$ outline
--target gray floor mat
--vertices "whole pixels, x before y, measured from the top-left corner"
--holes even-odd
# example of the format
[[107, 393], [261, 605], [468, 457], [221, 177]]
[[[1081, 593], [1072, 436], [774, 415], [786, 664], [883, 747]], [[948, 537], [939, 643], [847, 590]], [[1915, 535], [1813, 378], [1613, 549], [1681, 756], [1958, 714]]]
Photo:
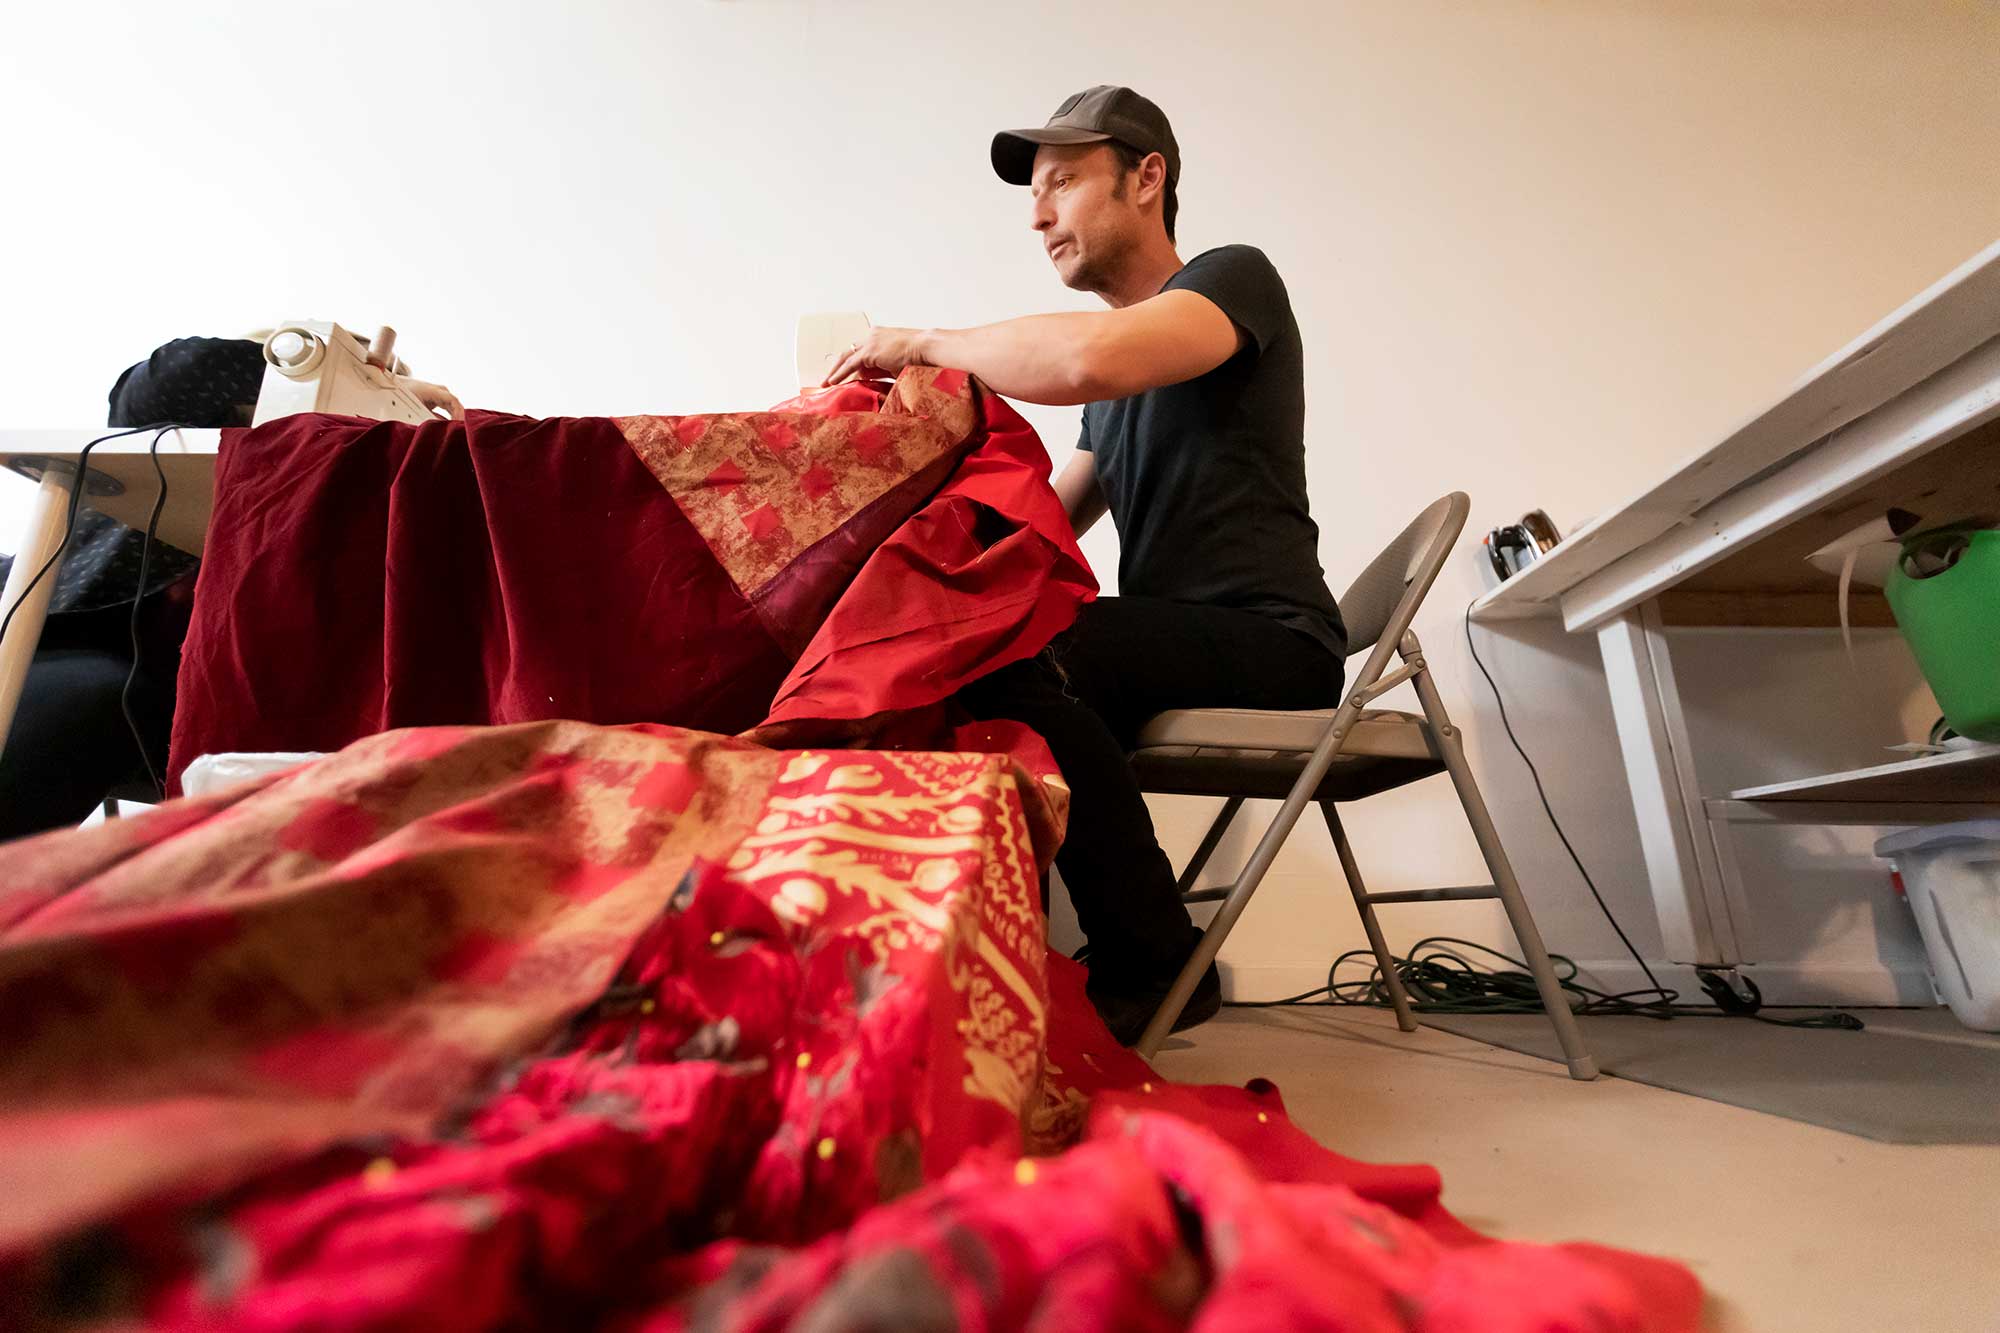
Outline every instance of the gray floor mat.
[[[2000, 1035], [1972, 1032], [1938, 1009], [1857, 1010], [1868, 1027], [1863, 1033], [1788, 1028], [1742, 1019], [1686, 1018], [1666, 1022], [1623, 1016], [1587, 1017], [1579, 1025], [1601, 1069], [1619, 1077], [1887, 1142], [1918, 1144], [2000, 1144]], [[1423, 1015], [1427, 1026], [1555, 1061], [1560, 1055], [1551, 1027], [1542, 1015]]]

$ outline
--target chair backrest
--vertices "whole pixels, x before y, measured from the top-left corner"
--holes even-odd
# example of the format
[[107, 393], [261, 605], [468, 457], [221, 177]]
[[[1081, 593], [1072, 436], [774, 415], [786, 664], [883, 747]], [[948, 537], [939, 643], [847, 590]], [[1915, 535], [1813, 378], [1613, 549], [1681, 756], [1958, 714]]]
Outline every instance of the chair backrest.
[[1402, 638], [1457, 539], [1469, 514], [1469, 497], [1463, 492], [1452, 492], [1429, 505], [1354, 579], [1338, 603], [1348, 633], [1350, 654], [1384, 643], [1388, 651], [1378, 654], [1384, 662]]

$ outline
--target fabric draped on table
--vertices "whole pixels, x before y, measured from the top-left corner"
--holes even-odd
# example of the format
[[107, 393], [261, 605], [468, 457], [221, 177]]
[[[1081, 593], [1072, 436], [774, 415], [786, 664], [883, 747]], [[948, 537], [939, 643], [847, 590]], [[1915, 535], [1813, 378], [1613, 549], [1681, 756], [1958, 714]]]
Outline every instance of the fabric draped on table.
[[1444, 1212], [1430, 1168], [1368, 1166], [1323, 1150], [1289, 1123], [1274, 1088], [1176, 1088], [1113, 1043], [1084, 998], [1081, 969], [1045, 950], [1036, 871], [1061, 827], [1040, 786], [997, 755], [766, 747], [672, 727], [541, 723], [390, 731], [306, 766], [124, 821], [0, 846], [0, 1326], [14, 1327], [429, 1329], [1002, 1329], [1678, 1330], [1695, 1328], [1701, 1293], [1680, 1266], [1586, 1245], [1532, 1246], [1485, 1241]]
[[891, 715], [936, 705], [979, 674], [1039, 651], [1096, 591], [1048, 478], [1049, 460], [1033, 430], [1001, 399], [962, 372], [915, 366], [890, 385], [849, 384], [754, 413], [533, 420], [490, 413], [419, 425], [304, 414], [223, 436], [215, 503], [180, 680], [170, 760], [172, 781], [198, 755], [228, 751], [326, 751], [393, 727], [567, 719], [603, 723], [657, 722], [731, 733], [770, 723], [766, 739], [850, 735]]

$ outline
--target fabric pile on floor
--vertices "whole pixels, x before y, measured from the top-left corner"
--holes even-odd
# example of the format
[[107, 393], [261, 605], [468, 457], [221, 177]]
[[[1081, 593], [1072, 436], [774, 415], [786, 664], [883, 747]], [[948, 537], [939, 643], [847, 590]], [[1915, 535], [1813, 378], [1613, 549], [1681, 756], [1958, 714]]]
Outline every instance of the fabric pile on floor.
[[1482, 1240], [1444, 1213], [1430, 1168], [1365, 1166], [1321, 1149], [1287, 1122], [1275, 1089], [1174, 1088], [1110, 1040], [1083, 995], [1081, 969], [1046, 952], [1037, 878], [1056, 828], [1035, 782], [999, 756], [769, 748], [699, 732], [558, 722], [389, 732], [300, 769], [120, 822], [0, 847], [0, 1168], [1, 1321], [17, 1327], [298, 1328], [985, 1328], [1692, 1329], [1700, 1290], [1679, 1266], [1589, 1246], [1525, 1246]]

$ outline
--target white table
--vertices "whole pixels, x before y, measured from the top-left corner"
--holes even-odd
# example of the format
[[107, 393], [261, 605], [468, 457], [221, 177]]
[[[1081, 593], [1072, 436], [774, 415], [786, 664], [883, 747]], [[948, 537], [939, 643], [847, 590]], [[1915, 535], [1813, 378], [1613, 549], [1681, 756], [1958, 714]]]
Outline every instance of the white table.
[[[1833, 580], [1806, 566], [1802, 557], [1893, 505], [1940, 494], [1982, 509], [2000, 508], [2000, 242], [1994, 243], [1802, 378], [1784, 397], [1637, 497], [1581, 528], [1540, 560], [1476, 602], [1471, 616], [1483, 622], [1558, 615], [1568, 632], [1595, 634], [1602, 655], [1656, 911], [1672, 961], [1727, 968], [1742, 961], [1736, 925], [1743, 890], [1730, 849], [1729, 828], [1743, 822], [1910, 824], [2000, 814], [2000, 746], [1704, 797], [1700, 790], [1665, 631], [1669, 625], [1831, 625], [1837, 612]], [[1857, 596], [1858, 624], [1890, 624], [1879, 593]]]
[[[78, 458], [84, 445], [109, 431], [106, 427], [82, 429], [0, 430], [0, 463], [38, 481], [38, 487], [0, 603], [0, 618], [13, 608], [13, 617], [0, 644], [0, 747], [4, 747], [34, 650], [39, 640], [56, 580], [54, 569], [28, 593], [27, 585], [62, 541]], [[167, 501], [156, 531], [160, 539], [191, 553], [202, 549], [212, 509], [214, 473], [220, 438], [219, 430], [177, 429], [166, 432], [159, 442], [158, 459], [167, 480]], [[149, 456], [153, 431], [106, 440], [91, 452], [83, 502], [130, 527], [145, 530], [159, 485]]]

